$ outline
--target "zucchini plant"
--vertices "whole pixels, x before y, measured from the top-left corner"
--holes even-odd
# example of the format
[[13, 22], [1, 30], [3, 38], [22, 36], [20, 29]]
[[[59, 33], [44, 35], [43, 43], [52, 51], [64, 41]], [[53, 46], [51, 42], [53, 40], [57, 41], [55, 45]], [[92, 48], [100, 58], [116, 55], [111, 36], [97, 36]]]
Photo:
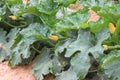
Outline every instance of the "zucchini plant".
[[[119, 72], [120, 68], [119, 69], [120, 63], [120, 35], [120, 6], [119, 1], [115, 2], [111, 0], [1, 0], [0, 5], [0, 35], [1, 33], [0, 40], [0, 62], [7, 60], [9, 63], [8, 65], [11, 67], [15, 67], [16, 65], [20, 65], [27, 64], [32, 62], [32, 69], [31, 73], [36, 77], [36, 80], [44, 80], [44, 75], [51, 74], [55, 76], [55, 80], [84, 80], [87, 78], [92, 79], [97, 76], [98, 80], [120, 80]], [[89, 21], [90, 16], [89, 11], [91, 10], [99, 16], [99, 19], [96, 21]], [[90, 74], [93, 77], [89, 77]]]

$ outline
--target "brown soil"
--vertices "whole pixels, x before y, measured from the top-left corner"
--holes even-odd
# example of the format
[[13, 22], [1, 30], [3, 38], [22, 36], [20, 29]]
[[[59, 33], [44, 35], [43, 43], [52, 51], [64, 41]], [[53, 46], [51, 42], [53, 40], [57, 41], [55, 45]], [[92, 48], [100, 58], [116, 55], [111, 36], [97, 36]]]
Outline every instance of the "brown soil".
[[16, 66], [15, 68], [11, 68], [8, 66], [8, 62], [4, 62], [0, 64], [0, 80], [35, 80], [35, 77], [34, 76], [30, 74], [31, 68], [31, 64], [23, 66]]

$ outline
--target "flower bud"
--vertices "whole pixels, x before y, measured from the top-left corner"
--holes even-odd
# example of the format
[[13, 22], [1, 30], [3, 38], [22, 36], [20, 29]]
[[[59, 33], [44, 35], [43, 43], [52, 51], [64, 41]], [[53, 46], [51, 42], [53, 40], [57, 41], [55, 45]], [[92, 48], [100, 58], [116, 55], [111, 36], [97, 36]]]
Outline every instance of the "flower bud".
[[111, 34], [113, 34], [115, 30], [115, 27], [113, 23], [109, 23], [109, 29]]
[[10, 19], [15, 20], [16, 20], [16, 16], [9, 16]]
[[103, 45], [103, 47], [105, 51], [108, 50], [108, 46], [107, 45]]
[[52, 35], [48, 38], [53, 41], [57, 41], [58, 40], [58, 36], [54, 35]]

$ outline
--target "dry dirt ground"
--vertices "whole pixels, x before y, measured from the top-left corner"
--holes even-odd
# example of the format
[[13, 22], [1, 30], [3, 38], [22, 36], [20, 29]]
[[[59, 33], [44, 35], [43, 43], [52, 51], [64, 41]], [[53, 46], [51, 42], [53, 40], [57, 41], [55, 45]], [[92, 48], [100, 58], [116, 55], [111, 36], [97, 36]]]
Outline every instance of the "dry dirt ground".
[[31, 68], [31, 64], [30, 64], [26, 66], [16, 66], [15, 68], [11, 68], [8, 66], [8, 62], [4, 62], [0, 64], [0, 80], [35, 80], [34, 76], [30, 74]]
[[[4, 62], [0, 64], [0, 80], [35, 80], [35, 77], [34, 76], [30, 74], [31, 68], [31, 64], [23, 66], [16, 66], [15, 68], [11, 68], [8, 66], [8, 62]], [[98, 20], [99, 18], [99, 16], [93, 11], [91, 10], [87, 13], [90, 13], [91, 16], [90, 17], [88, 21], [88, 22], [93, 21], [94, 22]]]

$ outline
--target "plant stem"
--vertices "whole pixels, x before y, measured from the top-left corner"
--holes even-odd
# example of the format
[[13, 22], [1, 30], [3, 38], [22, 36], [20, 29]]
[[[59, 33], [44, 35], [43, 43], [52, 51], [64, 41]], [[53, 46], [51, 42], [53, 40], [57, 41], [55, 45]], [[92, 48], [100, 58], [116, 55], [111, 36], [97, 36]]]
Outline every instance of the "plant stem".
[[117, 45], [113, 46], [108, 46], [108, 50], [116, 49], [120, 49], [120, 45]]
[[41, 52], [33, 46], [30, 47], [40, 54]]
[[16, 28], [22, 28], [27, 26], [27, 23], [26, 22], [22, 22], [25, 24], [21, 26], [16, 26], [9, 23], [4, 20], [2, 20], [3, 22], [11, 27]]
[[97, 69], [95, 70], [87, 71], [90, 73], [97, 72], [99, 70]]

